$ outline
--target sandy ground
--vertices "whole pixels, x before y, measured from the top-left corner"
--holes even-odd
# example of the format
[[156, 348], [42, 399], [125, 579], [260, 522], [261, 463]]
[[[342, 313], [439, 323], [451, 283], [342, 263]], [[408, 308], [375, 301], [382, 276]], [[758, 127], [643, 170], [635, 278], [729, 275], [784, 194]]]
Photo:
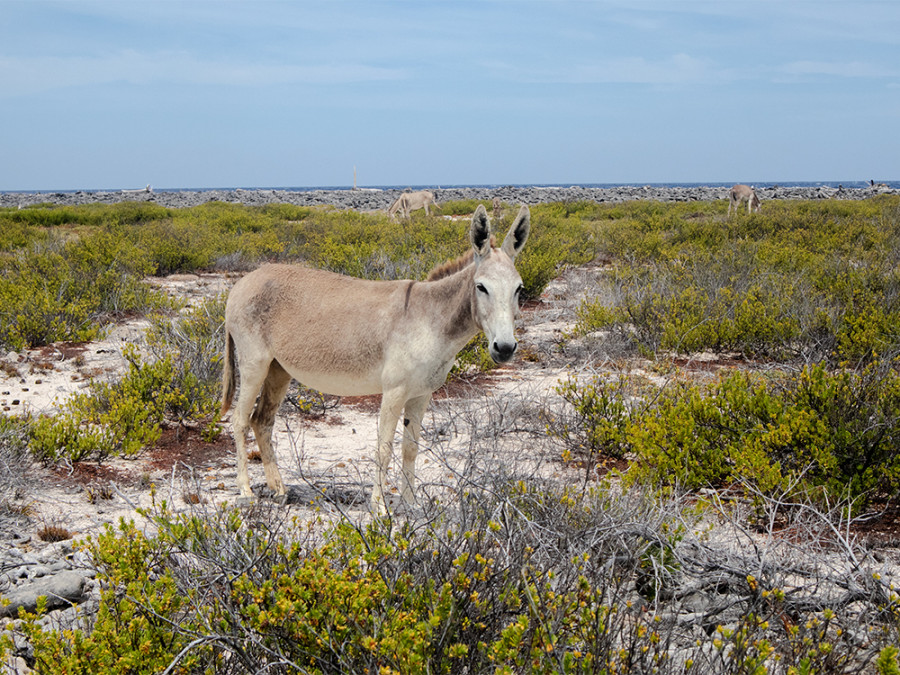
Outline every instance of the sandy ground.
[[[460, 471], [479, 452], [475, 461], [489, 464], [515, 458], [541, 472], [560, 472], [562, 466], [547, 458], [544, 444], [532, 443], [539, 407], [547, 405], [559, 380], [572, 365], [557, 350], [564, 331], [571, 327], [583, 280], [597, 271], [589, 269], [572, 270], [550, 285], [539, 303], [525, 310], [519, 324], [520, 358], [487, 376], [458, 382], [437, 394], [425, 418], [423, 447], [417, 464], [421, 498], [453, 490]], [[230, 426], [227, 420], [216, 443], [203, 443], [197, 429], [166, 429], [158, 447], [131, 459], [111, 458], [98, 465], [93, 462], [34, 468], [30, 505], [31, 521], [12, 533], [0, 533], [16, 545], [42, 546], [35, 532], [45, 524], [62, 525], [79, 538], [99, 532], [104, 526], [124, 518], [143, 522], [136, 508], [152, 506], [151, 485], [156, 487], [156, 500], [164, 499], [177, 510], [189, 508], [190, 502], [231, 503], [237, 498], [235, 458]], [[276, 420], [275, 447], [285, 480], [290, 487], [289, 502], [299, 509], [335, 510], [366, 513], [377, 427], [378, 397], [328, 400], [324, 414], [304, 415], [286, 401]], [[140, 318], [112, 328], [104, 339], [85, 344], [63, 344], [0, 356], [0, 403], [7, 414], [53, 414], [71, 396], [86, 389], [92, 380], [117, 377], [127, 366], [121, 352], [127, 344], [141, 345], [148, 322]], [[226, 291], [237, 278], [204, 273], [149, 280], [171, 293], [195, 302]], [[264, 476], [261, 463], [250, 462], [251, 483], [265, 499]], [[397, 479], [398, 460], [395, 456], [390, 478]], [[483, 443], [485, 434], [492, 435], [492, 443]]]

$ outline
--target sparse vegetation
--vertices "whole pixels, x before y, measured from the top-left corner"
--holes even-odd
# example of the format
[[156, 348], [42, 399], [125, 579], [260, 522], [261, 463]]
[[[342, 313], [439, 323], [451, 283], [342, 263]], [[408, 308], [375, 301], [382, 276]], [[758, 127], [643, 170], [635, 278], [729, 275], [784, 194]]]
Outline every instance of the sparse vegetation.
[[[396, 225], [383, 214], [276, 206], [253, 207], [216, 203], [180, 210], [125, 203], [59, 208], [0, 209], [0, 309], [0, 348], [19, 349], [58, 341], [93, 339], [102, 325], [126, 313], [148, 312], [169, 306], [166, 299], [141, 282], [145, 276], [213, 269], [219, 264], [228, 269], [249, 269], [264, 261], [297, 260], [350, 275], [382, 279], [423, 278], [433, 266], [465, 251], [468, 246], [460, 224], [437, 217], [419, 218]], [[541, 224], [520, 263], [527, 298], [537, 296], [562, 265], [587, 261], [594, 255], [578, 228], [548, 218]]]
[[47, 519], [37, 531], [38, 536], [43, 540], [49, 542], [57, 542], [71, 539], [73, 535], [65, 526], [59, 517]]
[[[151, 537], [125, 521], [88, 543], [104, 588], [99, 612], [89, 620], [89, 629], [63, 632], [42, 627], [37, 615], [24, 614], [20, 630], [33, 645], [36, 672], [172, 673], [430, 672], [629, 673], [847, 673], [886, 672], [897, 663], [897, 594], [866, 565], [845, 571], [856, 555], [832, 514], [811, 510], [790, 522], [795, 531], [817, 536], [814, 550], [784, 541], [765, 551], [751, 544], [736, 512], [715, 503], [690, 508], [685, 500], [655, 498], [638, 489], [622, 495], [608, 488], [577, 491], [508, 474], [470, 474], [470, 485], [450, 510], [436, 510], [417, 523], [376, 521], [367, 526], [288, 520], [287, 511], [262, 504], [248, 511], [217, 508], [190, 499], [194, 512], [177, 516], [163, 504], [150, 512], [159, 533]], [[719, 520], [715, 534], [703, 522]]]
[[754, 495], [820, 496], [824, 501], [849, 497], [858, 509], [866, 509], [869, 500], [896, 493], [900, 479], [900, 379], [895, 364], [878, 363], [859, 369], [830, 372], [821, 365], [807, 367], [793, 375], [731, 371], [707, 384], [696, 384], [686, 378], [673, 380], [661, 391], [629, 382], [627, 377], [611, 380], [596, 376], [582, 382], [573, 377], [560, 385], [559, 391], [571, 405], [572, 414], [563, 420], [553, 420], [548, 430], [566, 441], [567, 456], [594, 462], [600, 457], [631, 458], [624, 476], [626, 484], [675, 485], [690, 489], [709, 487], [720, 489], [740, 485]]
[[611, 222], [602, 229], [600, 250], [614, 260], [606, 274], [613, 303], [588, 299], [580, 309], [579, 333], [606, 330], [619, 332], [640, 352], [651, 355], [662, 352], [687, 354], [703, 350], [738, 353], [746, 357], [809, 363], [823, 360], [834, 365], [846, 359], [857, 363], [900, 351], [900, 335], [895, 328], [900, 318], [900, 278], [897, 263], [900, 240], [900, 205], [896, 199], [846, 203], [773, 203], [766, 213], [724, 221], [702, 213], [683, 218], [686, 207], [645, 206], [630, 217]]
[[[532, 237], [519, 263], [528, 298], [537, 298], [562, 267], [602, 260], [569, 340], [621, 345], [614, 363], [587, 364], [559, 383], [556, 409], [534, 401], [477, 418], [485, 428], [471, 434], [472, 455], [453, 498], [424, 485], [426, 517], [358, 525], [341, 518], [297, 522], [263, 503], [243, 512], [219, 507], [192, 489], [181, 494], [191, 513], [178, 515], [163, 503], [147, 514], [158, 532], [151, 537], [127, 522], [87, 543], [104, 588], [100, 611], [81, 630], [48, 631], [37, 616], [25, 616], [19, 630], [32, 642], [36, 672], [359, 672], [856, 673], [900, 673], [900, 599], [872, 557], [850, 533], [854, 519], [900, 489], [900, 265], [900, 199], [882, 198], [861, 202], [770, 202], [763, 213], [724, 219], [725, 203], [557, 203], [533, 207]], [[163, 424], [216, 421], [223, 299], [181, 312], [140, 282], [144, 275], [203, 269], [248, 269], [265, 260], [295, 260], [369, 278], [424, 277], [433, 265], [466, 251], [460, 224], [422, 214], [397, 225], [382, 215], [280, 206], [257, 208], [211, 204], [185, 211], [135, 206], [0, 210], [0, 347], [7, 349], [93, 335], [99, 324], [129, 311], [154, 316], [145, 354], [131, 352], [129, 372], [118, 382], [98, 383], [53, 418], [0, 419], [0, 457], [29, 448], [46, 461], [129, 454], [151, 442]], [[583, 471], [584, 480], [565, 486], [502, 463], [476, 468], [504, 435], [514, 432]], [[729, 364], [714, 375], [680, 367], [699, 350]], [[477, 341], [462, 353], [456, 372], [487, 367]], [[470, 213], [475, 203], [445, 203], [442, 214]], [[598, 466], [620, 467], [601, 482]], [[301, 391], [297, 409], [313, 406]]]
[[28, 434], [27, 424], [20, 419], [0, 414], [0, 525], [6, 520], [17, 520], [23, 516], [27, 516], [30, 509], [28, 502], [23, 500], [27, 497], [28, 473], [30, 461], [28, 454], [27, 441]]

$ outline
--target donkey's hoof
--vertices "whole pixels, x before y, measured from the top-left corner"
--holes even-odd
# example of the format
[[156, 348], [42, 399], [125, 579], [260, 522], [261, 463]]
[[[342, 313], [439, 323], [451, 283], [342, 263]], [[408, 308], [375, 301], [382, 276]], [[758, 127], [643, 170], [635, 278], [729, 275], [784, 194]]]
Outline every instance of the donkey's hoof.
[[282, 494], [277, 494], [273, 496], [273, 501], [277, 504], [281, 506], [287, 505], [288, 500], [288, 496], [286, 492]]

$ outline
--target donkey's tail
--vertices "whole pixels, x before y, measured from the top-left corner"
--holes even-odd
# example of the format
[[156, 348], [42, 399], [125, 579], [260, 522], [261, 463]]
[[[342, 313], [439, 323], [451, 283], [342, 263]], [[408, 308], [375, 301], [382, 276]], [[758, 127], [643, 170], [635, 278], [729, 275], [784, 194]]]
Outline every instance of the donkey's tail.
[[234, 342], [230, 333], [226, 328], [224, 361], [223, 368], [223, 381], [222, 396], [220, 412], [220, 417], [224, 416], [231, 406], [235, 390], [235, 355]]

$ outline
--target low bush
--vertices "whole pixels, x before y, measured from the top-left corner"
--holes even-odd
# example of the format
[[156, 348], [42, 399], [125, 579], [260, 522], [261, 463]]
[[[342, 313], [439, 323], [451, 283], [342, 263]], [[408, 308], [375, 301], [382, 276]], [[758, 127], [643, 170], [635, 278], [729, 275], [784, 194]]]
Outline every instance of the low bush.
[[37, 204], [18, 209], [8, 208], [0, 210], [0, 231], [9, 223], [23, 223], [36, 228], [63, 228], [93, 227], [109, 225], [141, 224], [171, 217], [172, 211], [156, 204], [143, 202], [131, 202], [125, 201], [114, 205], [92, 204], [76, 206], [61, 206], [48, 203]]
[[751, 372], [729, 372], [710, 384], [702, 385], [676, 378], [660, 391], [640, 392], [627, 378], [610, 380], [594, 377], [582, 382], [572, 376], [557, 389], [571, 407], [568, 417], [548, 425], [550, 433], [566, 441], [574, 456], [595, 461], [599, 457], [628, 457], [631, 462], [624, 475], [627, 483], [678, 486], [689, 489], [745, 487], [749, 494], [823, 494], [826, 499], [853, 498], [861, 509], [873, 498], [896, 493], [900, 480], [900, 375], [891, 364], [873, 363], [858, 370], [829, 371], [822, 365], [806, 367], [798, 375], [766, 378]]
[[[212, 203], [188, 209], [164, 209], [154, 204], [127, 203], [66, 208], [45, 206], [19, 210], [0, 210], [0, 253], [0, 348], [20, 349], [62, 340], [87, 340], [96, 337], [98, 326], [124, 312], [146, 312], [159, 304], [162, 298], [140, 282], [144, 276], [210, 269], [220, 264], [232, 269], [248, 269], [268, 260], [295, 260], [354, 276], [377, 279], [424, 278], [433, 267], [466, 251], [465, 225], [438, 217], [392, 222], [386, 215], [274, 205], [259, 207]], [[532, 240], [520, 260], [526, 298], [537, 296], [563, 265], [588, 260], [593, 252], [571, 218], [564, 225], [549, 217], [533, 230]]]
[[151, 357], [143, 357], [131, 346], [124, 350], [129, 370], [118, 380], [112, 382], [94, 381], [87, 393], [78, 394], [69, 399], [61, 411], [53, 416], [41, 416], [29, 420], [30, 448], [34, 456], [43, 461], [101, 459], [109, 456], [132, 455], [158, 440], [163, 425], [201, 421], [207, 423], [207, 434], [215, 434], [221, 384], [220, 357], [224, 308], [224, 300], [218, 298], [207, 302], [179, 317], [156, 316], [147, 337]]
[[166, 315], [156, 315], [152, 317], [151, 326], [146, 336], [148, 349], [157, 362], [171, 359], [173, 367], [172, 387], [177, 389], [179, 395], [167, 401], [166, 418], [181, 423], [200, 420], [210, 422], [216, 420], [220, 402], [222, 374], [222, 356], [224, 341], [224, 322], [225, 296], [207, 299], [196, 307], [190, 308], [174, 319]]
[[900, 318], [900, 278], [896, 272], [900, 227], [896, 199], [846, 203], [773, 203], [761, 214], [724, 221], [705, 205], [695, 213], [685, 214], [686, 206], [651, 205], [622, 208], [621, 219], [598, 223], [597, 250], [614, 261], [606, 274], [607, 297], [616, 299], [612, 305], [588, 297], [581, 308], [577, 332], [613, 330], [647, 356], [659, 351], [689, 353], [700, 350], [741, 353], [747, 357], [809, 362], [826, 360], [833, 365], [847, 359], [859, 363], [900, 348], [900, 339], [893, 327]]
[[179, 388], [173, 356], [150, 363], [143, 361], [135, 349], [126, 349], [124, 354], [128, 362], [128, 372], [119, 380], [111, 383], [96, 381], [92, 382], [90, 393], [75, 395], [67, 401], [62, 411], [51, 417], [40, 416], [32, 421], [30, 446], [33, 454], [44, 461], [56, 461], [60, 459], [79, 461], [91, 458], [101, 460], [108, 456], [133, 455], [158, 439], [167, 410], [176, 407], [189, 405], [185, 393]]
[[31, 477], [29, 473], [31, 462], [27, 453], [27, 442], [28, 436], [27, 423], [19, 418], [13, 417], [0, 413], [0, 526], [7, 520], [15, 520], [30, 507], [21, 505], [20, 501], [29, 498]]
[[[592, 490], [582, 493], [497, 474], [462, 494], [453, 509], [404, 523], [379, 520], [364, 526], [341, 521], [322, 530], [323, 523], [288, 521], [287, 511], [261, 504], [244, 511], [196, 506], [193, 513], [174, 514], [164, 503], [144, 515], [152, 519], [157, 533], [149, 536], [127, 521], [87, 543], [103, 590], [98, 613], [66, 632], [43, 625], [39, 614], [22, 613], [17, 629], [32, 643], [35, 672], [174, 673], [437, 673], [565, 673], [804, 672], [862, 673], [875, 662], [896, 666], [896, 596], [870, 577], [871, 590], [855, 594], [854, 614], [839, 613], [840, 597], [807, 603], [808, 587], [854, 587], [870, 570], [839, 578], [775, 556], [764, 563], [731, 547], [725, 564], [721, 546], [691, 533], [698, 520], [681, 502], [658, 502], [637, 491], [618, 497]], [[689, 608], [704, 587], [719, 610], [700, 617]]]
[[467, 216], [473, 214], [479, 205], [484, 206], [488, 213], [492, 214], [492, 200], [482, 199], [483, 200], [471, 199], [466, 199], [462, 200], [449, 200], [439, 203], [441, 215], [448, 216]]
[[146, 259], [141, 252], [120, 239], [114, 230], [102, 230], [88, 237], [65, 240], [56, 238], [45, 244], [21, 251], [8, 258], [4, 269], [0, 270], [0, 347], [11, 349], [29, 348], [63, 340], [80, 341], [94, 338], [105, 321], [126, 312], [141, 311], [168, 304], [164, 297], [140, 281], [148, 269]]

